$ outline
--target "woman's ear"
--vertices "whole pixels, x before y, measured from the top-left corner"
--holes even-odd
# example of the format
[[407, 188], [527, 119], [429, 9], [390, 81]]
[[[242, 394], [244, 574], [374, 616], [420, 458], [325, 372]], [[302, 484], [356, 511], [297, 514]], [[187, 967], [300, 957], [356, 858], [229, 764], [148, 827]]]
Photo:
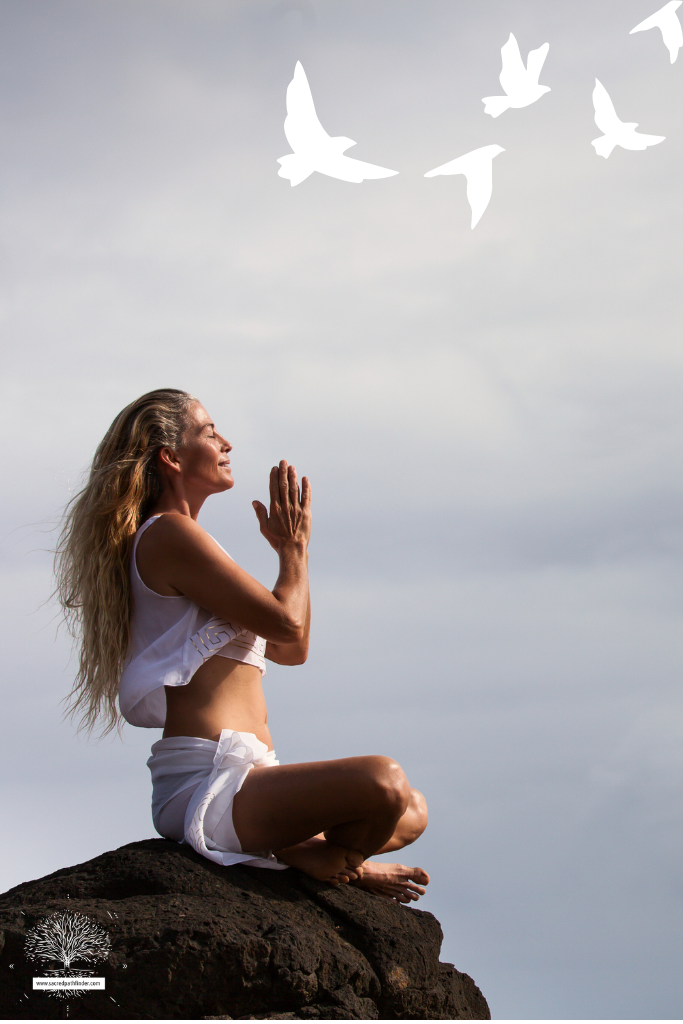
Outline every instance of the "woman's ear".
[[181, 469], [180, 463], [176, 451], [169, 447], [165, 447], [159, 450], [158, 456], [160, 464], [160, 469], [167, 470], [176, 473], [180, 473]]

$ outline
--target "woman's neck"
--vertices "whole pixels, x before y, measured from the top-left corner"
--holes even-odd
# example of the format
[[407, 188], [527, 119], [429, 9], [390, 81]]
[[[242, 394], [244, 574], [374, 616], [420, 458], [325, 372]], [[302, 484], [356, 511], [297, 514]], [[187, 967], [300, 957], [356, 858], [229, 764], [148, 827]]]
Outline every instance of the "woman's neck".
[[151, 510], [150, 515], [155, 515], [167, 513], [174, 513], [188, 516], [196, 520], [205, 499], [194, 498], [175, 488], [170, 488], [164, 491]]

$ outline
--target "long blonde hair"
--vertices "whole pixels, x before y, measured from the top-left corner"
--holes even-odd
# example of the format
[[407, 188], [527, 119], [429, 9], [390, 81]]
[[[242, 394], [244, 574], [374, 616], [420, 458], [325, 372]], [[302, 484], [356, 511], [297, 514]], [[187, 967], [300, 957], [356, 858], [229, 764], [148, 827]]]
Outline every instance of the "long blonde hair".
[[197, 399], [182, 390], [158, 389], [142, 396], [119, 412], [96, 451], [87, 484], [66, 506], [64, 522], [55, 551], [56, 593], [70, 633], [80, 648], [77, 673], [72, 691], [64, 699], [67, 703], [66, 716], [81, 715], [78, 731], [85, 728], [90, 735], [100, 715], [104, 717], [103, 737], [115, 728], [121, 736], [122, 717], [116, 705], [119, 680], [128, 649], [132, 608], [129, 565], [134, 535], [162, 493], [162, 481], [157, 468], [157, 453], [166, 446], [176, 450], [181, 446], [191, 406]]

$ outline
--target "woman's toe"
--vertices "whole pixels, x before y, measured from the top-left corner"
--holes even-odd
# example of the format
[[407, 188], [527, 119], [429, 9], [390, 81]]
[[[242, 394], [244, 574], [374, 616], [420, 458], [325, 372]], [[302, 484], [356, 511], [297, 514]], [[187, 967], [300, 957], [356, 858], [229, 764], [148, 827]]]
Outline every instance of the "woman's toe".
[[354, 850], [347, 850], [346, 859], [348, 866], [352, 868], [356, 868], [361, 866], [365, 859], [364, 855], [360, 851]]

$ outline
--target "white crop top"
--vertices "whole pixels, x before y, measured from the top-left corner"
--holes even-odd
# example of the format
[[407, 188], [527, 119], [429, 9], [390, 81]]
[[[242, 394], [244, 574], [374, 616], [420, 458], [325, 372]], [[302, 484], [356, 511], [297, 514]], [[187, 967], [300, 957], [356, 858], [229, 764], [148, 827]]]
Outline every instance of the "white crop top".
[[122, 715], [132, 725], [151, 728], [164, 728], [166, 716], [166, 697], [164, 686], [185, 686], [200, 666], [211, 656], [218, 655], [258, 667], [265, 674], [265, 640], [240, 626], [214, 615], [185, 596], [163, 596], [148, 588], [141, 579], [137, 568], [136, 553], [138, 542], [144, 531], [158, 519], [158, 515], [147, 520], [137, 531], [130, 562], [130, 577], [132, 598], [131, 636], [129, 650], [119, 686], [119, 707]]

